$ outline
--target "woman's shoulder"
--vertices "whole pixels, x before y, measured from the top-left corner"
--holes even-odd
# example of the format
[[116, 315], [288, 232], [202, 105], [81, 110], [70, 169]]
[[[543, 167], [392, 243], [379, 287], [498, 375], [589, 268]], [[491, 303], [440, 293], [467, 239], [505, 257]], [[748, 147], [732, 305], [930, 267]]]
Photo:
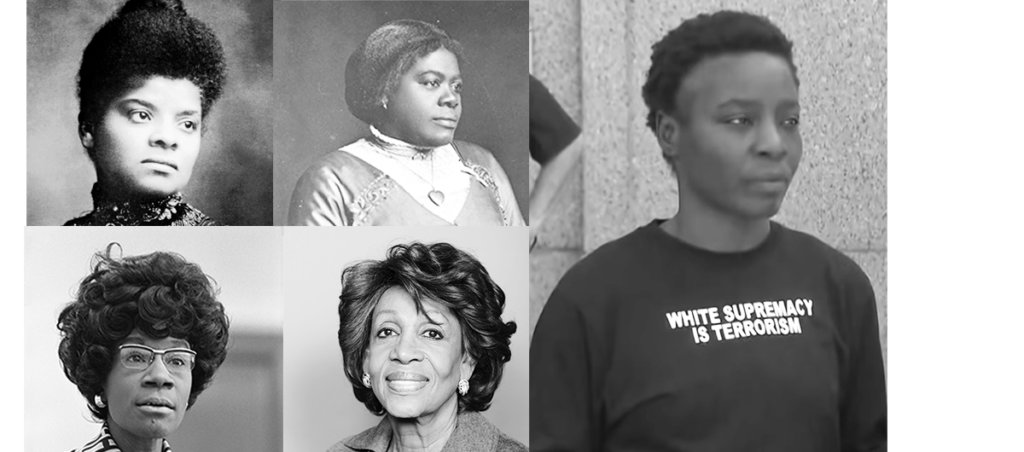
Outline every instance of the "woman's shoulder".
[[500, 433], [497, 446], [495, 450], [498, 452], [523, 452], [528, 451], [528, 448], [524, 445], [516, 440], [502, 433]]
[[488, 167], [498, 164], [492, 152], [482, 146], [467, 141], [455, 140], [453, 143], [459, 154], [466, 160], [472, 163]]
[[347, 452], [360, 451], [373, 452], [386, 450], [391, 436], [390, 424], [384, 419], [380, 423], [357, 434], [344, 439], [336, 443], [327, 450], [327, 452]]
[[322, 181], [326, 180], [345, 181], [350, 184], [354, 182], [358, 184], [359, 182], [368, 183], [378, 177], [382, 173], [376, 168], [357, 156], [352, 151], [365, 147], [365, 140], [361, 139], [339, 149], [326, 153], [315, 160], [306, 170], [300, 179], [307, 181]]

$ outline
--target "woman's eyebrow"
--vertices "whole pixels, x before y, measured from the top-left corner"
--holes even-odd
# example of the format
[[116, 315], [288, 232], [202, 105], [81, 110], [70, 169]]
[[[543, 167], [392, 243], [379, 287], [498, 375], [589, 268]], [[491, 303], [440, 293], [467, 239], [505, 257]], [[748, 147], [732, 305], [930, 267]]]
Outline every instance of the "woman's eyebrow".
[[435, 70], [426, 70], [421, 72], [416, 76], [421, 77], [427, 75], [433, 75], [439, 78], [444, 79], [461, 80], [461, 74], [457, 73], [449, 76], [439, 71]]

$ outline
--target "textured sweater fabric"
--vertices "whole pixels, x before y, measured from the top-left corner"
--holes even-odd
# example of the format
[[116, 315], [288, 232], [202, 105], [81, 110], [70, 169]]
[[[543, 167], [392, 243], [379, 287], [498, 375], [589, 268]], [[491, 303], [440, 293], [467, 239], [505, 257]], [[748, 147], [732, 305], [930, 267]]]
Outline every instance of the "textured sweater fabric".
[[596, 250], [571, 269], [554, 290], [538, 321], [531, 344], [531, 451], [548, 451], [885, 451], [887, 446], [886, 393], [874, 293], [867, 277], [851, 259], [815, 238], [773, 222], [767, 239], [752, 250], [736, 253], [715, 253], [680, 242], [653, 222]]
[[[442, 450], [446, 452], [524, 452], [528, 449], [520, 443], [503, 433], [485, 419], [479, 412], [464, 412], [458, 415], [456, 428]], [[386, 452], [392, 436], [391, 422], [385, 417], [378, 425], [365, 431], [337, 443], [328, 450], [328, 452]]]

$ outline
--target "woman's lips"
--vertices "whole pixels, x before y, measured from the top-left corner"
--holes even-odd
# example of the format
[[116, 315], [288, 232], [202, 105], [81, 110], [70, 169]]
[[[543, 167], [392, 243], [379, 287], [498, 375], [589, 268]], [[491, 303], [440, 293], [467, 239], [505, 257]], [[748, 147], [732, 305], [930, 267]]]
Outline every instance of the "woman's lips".
[[178, 168], [176, 164], [172, 162], [163, 160], [153, 159], [147, 159], [142, 161], [143, 164], [147, 164], [158, 167], [164, 169], [170, 168], [176, 171]]
[[443, 127], [453, 129], [457, 128], [458, 121], [457, 119], [444, 117], [437, 117], [432, 120], [437, 124]]
[[401, 394], [413, 393], [421, 389], [427, 385], [429, 379], [423, 375], [409, 372], [394, 372], [387, 375], [385, 378], [388, 388], [394, 392]]
[[171, 401], [165, 398], [157, 397], [150, 397], [137, 402], [136, 405], [142, 411], [157, 414], [166, 414], [174, 412], [175, 406]]

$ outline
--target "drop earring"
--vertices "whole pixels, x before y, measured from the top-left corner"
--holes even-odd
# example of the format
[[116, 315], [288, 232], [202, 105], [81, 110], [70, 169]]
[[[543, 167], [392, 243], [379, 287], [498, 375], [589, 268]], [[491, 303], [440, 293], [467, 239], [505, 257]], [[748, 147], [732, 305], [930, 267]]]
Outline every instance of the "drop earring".
[[93, 400], [95, 405], [100, 408], [105, 408], [106, 404], [103, 400], [100, 394], [96, 394], [95, 396], [94, 394], [94, 400]]

